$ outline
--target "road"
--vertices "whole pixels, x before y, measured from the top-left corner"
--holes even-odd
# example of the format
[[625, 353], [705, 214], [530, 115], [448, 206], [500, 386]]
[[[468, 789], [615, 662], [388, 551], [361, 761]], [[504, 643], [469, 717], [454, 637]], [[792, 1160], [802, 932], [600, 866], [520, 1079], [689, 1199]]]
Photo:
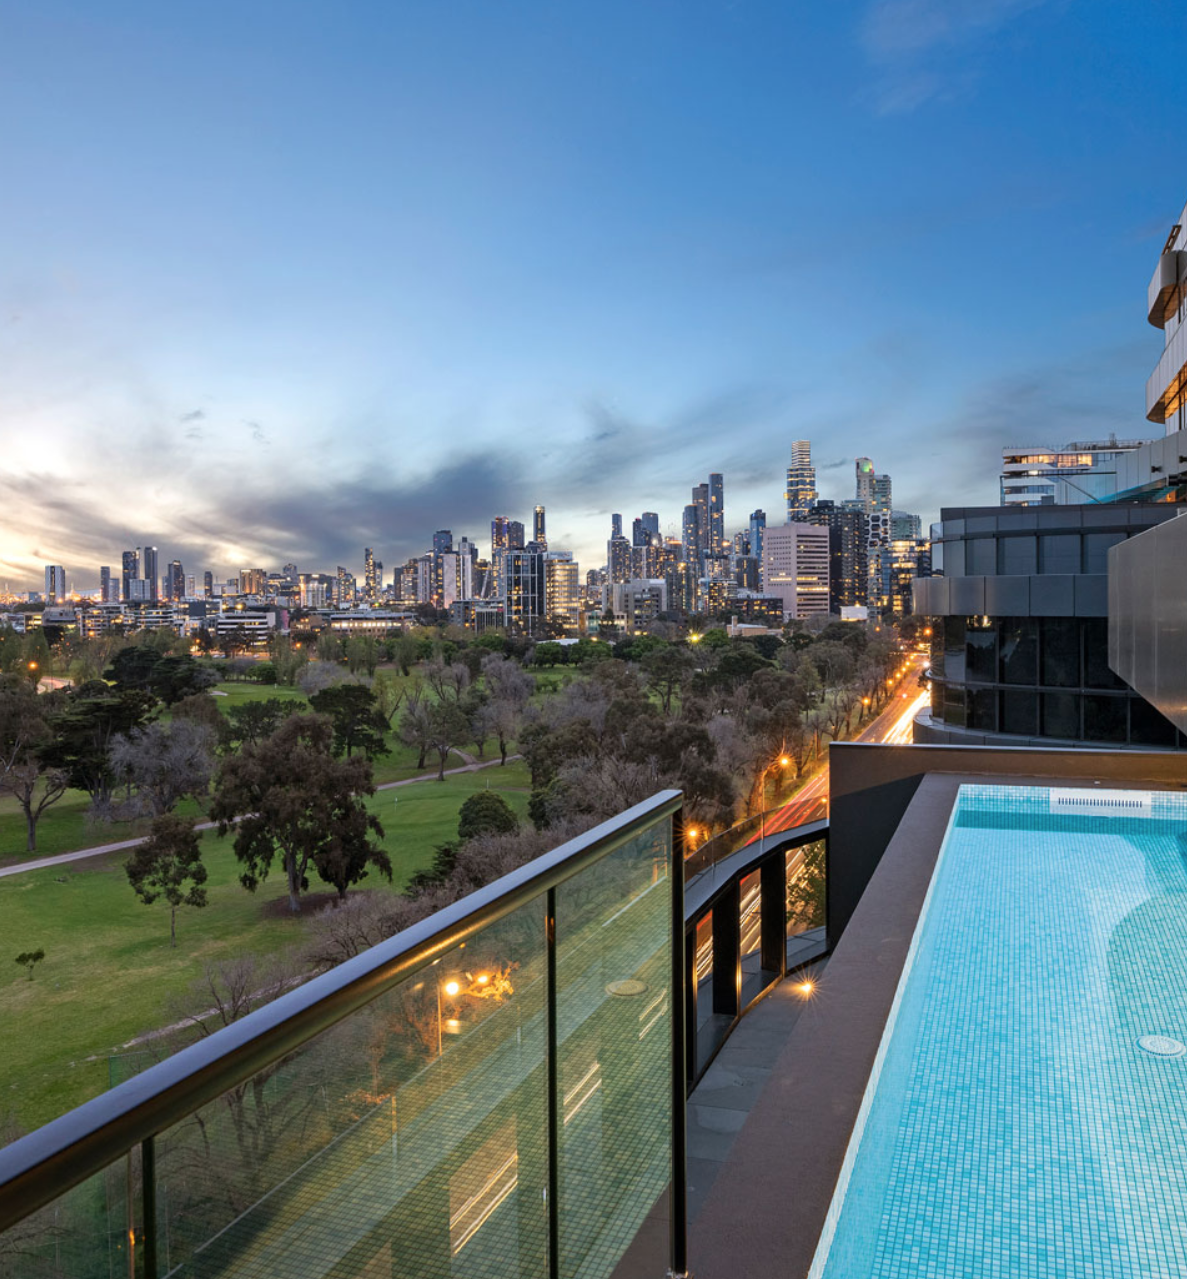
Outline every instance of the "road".
[[[929, 701], [928, 690], [918, 690], [916, 682], [919, 670], [926, 664], [926, 657], [912, 653], [907, 660], [907, 668], [895, 690], [895, 695], [884, 711], [857, 736], [857, 741], [892, 744], [909, 744], [912, 739], [912, 725], [914, 718]], [[764, 825], [764, 835], [826, 817], [828, 809], [829, 769], [826, 762], [786, 804], [772, 811]]]

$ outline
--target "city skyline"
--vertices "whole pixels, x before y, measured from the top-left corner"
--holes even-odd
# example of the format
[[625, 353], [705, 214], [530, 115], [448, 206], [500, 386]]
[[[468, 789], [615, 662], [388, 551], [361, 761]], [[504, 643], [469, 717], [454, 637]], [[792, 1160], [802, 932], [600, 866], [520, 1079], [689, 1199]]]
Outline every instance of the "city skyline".
[[[440, 523], [476, 533], [490, 512], [552, 508], [551, 537], [591, 563], [610, 510], [679, 512], [689, 476], [724, 472], [736, 511], [776, 510], [786, 440], [816, 439], [822, 493], [831, 492], [829, 467], [867, 453], [896, 475], [896, 500], [932, 520], [940, 502], [989, 503], [1003, 445], [1146, 435], [1140, 391], [1157, 339], [1138, 330], [1133, 290], [1176, 212], [1174, 200], [1148, 183], [1174, 126], [1144, 85], [1176, 73], [1160, 6], [1068, 12], [1066, 2], [889, 0], [796, 13], [771, 3], [713, 4], [649, 11], [614, 3], [564, 19], [533, 3], [450, 14], [359, 5], [346, 23], [328, 5], [283, 14], [267, 5], [238, 20], [116, 1], [100, 24], [79, 13], [26, 10], [7, 25], [0, 101], [23, 126], [0, 139], [12, 199], [0, 211], [0, 234], [21, 250], [2, 270], [0, 580], [35, 589], [46, 562], [97, 566], [144, 529], [186, 564], [337, 563], [361, 544], [382, 546], [390, 564]], [[1050, 272], [1071, 246], [1095, 265], [1050, 291]]]

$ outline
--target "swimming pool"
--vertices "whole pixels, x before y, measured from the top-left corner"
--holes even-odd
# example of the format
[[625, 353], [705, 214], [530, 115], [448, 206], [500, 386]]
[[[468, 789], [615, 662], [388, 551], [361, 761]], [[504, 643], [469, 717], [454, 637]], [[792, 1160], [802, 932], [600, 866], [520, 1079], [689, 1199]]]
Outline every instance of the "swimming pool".
[[967, 785], [960, 788], [810, 1274], [811, 1279], [918, 1279], [1187, 1276], [1187, 1022], [1187, 795], [1051, 790]]

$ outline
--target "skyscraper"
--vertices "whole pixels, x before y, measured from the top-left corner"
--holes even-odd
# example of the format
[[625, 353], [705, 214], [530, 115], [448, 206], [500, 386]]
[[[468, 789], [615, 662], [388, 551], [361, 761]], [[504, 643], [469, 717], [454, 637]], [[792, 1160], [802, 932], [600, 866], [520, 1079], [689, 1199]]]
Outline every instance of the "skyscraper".
[[154, 602], [159, 601], [158, 548], [154, 546], [144, 546], [140, 551], [140, 563], [142, 579], [148, 584], [146, 594], [148, 599]]
[[706, 541], [706, 550], [715, 555], [723, 554], [727, 549], [724, 531], [724, 494], [723, 477], [721, 473], [710, 473], [708, 483], [709, 507], [708, 537]]
[[612, 513], [611, 517], [612, 527], [611, 538], [623, 536], [623, 526], [622, 515], [619, 513]]
[[545, 506], [538, 505], [534, 507], [533, 518], [533, 541], [542, 547], [546, 546]]
[[376, 578], [375, 560], [372, 548], [366, 547], [364, 551], [364, 599], [371, 603], [378, 597], [378, 585]]
[[749, 555], [761, 561], [763, 545], [763, 536], [766, 525], [766, 516], [765, 511], [758, 509], [751, 513], [749, 520]]
[[520, 549], [524, 548], [525, 542], [525, 528], [522, 522], [512, 520], [508, 522], [507, 529], [508, 545], [509, 549]]
[[211, 598], [213, 595], [213, 572], [208, 570], [203, 573], [203, 590], [205, 598]]
[[508, 628], [531, 634], [545, 614], [546, 598], [545, 552], [510, 547], [505, 553], [506, 587], [506, 616]]
[[182, 600], [185, 596], [185, 578], [182, 564], [178, 559], [169, 563], [166, 576], [167, 592], [167, 598], [174, 601]]
[[62, 603], [66, 596], [66, 588], [64, 567], [60, 565], [47, 565], [45, 569], [45, 603], [50, 604]]
[[629, 581], [632, 574], [632, 543], [622, 535], [622, 515], [615, 513], [612, 517], [612, 533], [607, 545], [607, 564], [608, 580], [612, 583]]
[[138, 550], [129, 550], [122, 552], [121, 590], [121, 597], [125, 602], [133, 597], [133, 591], [130, 583], [139, 579], [140, 575], [139, 567], [140, 561], [140, 555]]
[[440, 530], [434, 533], [432, 541], [433, 553], [442, 553], [451, 551], [453, 546], [452, 530]]
[[796, 440], [791, 445], [791, 463], [787, 469], [785, 495], [787, 506], [787, 517], [789, 522], [803, 522], [817, 497], [815, 468], [811, 461], [811, 446], [808, 440]]
[[710, 518], [711, 502], [709, 484], [703, 483], [692, 488], [692, 504], [697, 508], [697, 524], [699, 539], [696, 565], [699, 576], [704, 555], [714, 550], [712, 539], [712, 527]]
[[829, 610], [829, 535], [827, 529], [802, 523], [789, 523], [783, 526], [770, 527], [765, 530], [762, 566], [762, 587], [764, 595], [780, 597], [785, 618], [803, 618], [827, 614]]
[[100, 588], [99, 603], [119, 603], [119, 590], [117, 581], [113, 578], [110, 566], [100, 566]]
[[829, 532], [830, 587], [829, 594], [829, 611], [837, 615], [843, 607], [867, 604], [869, 589], [867, 562], [868, 548], [867, 516], [855, 506], [839, 506], [835, 501], [818, 499], [810, 511], [807, 522], [827, 527]]
[[703, 550], [702, 541], [701, 510], [695, 500], [696, 491], [694, 488], [694, 502], [684, 507], [682, 523], [682, 535], [684, 562], [691, 566], [695, 576], [699, 575]]

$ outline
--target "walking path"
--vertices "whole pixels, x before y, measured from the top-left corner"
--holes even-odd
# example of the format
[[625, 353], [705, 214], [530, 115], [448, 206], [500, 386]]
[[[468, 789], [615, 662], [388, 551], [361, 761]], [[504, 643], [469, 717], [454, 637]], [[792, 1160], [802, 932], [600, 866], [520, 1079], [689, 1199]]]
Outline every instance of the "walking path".
[[[145, 840], [147, 835], [76, 851], [19, 863], [0, 868], [0, 877], [61, 865], [93, 857], [134, 848]], [[462, 757], [471, 761], [464, 765], [446, 770], [445, 776], [469, 773], [500, 765], [501, 760], [497, 758], [479, 762], [459, 751]], [[376, 791], [384, 791], [421, 782], [437, 780], [437, 772], [428, 771], [410, 778], [379, 784]], [[218, 823], [205, 822], [195, 825], [197, 830], [213, 829]], [[508, 754], [507, 762], [520, 759], [520, 754]]]

